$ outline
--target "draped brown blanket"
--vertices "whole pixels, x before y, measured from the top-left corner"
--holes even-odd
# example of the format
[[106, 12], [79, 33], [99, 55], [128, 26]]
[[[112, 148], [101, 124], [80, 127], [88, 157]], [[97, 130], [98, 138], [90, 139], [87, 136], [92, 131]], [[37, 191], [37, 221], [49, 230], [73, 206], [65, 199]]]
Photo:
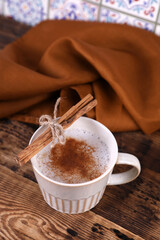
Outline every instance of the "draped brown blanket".
[[53, 21], [44, 22], [31, 29], [28, 33], [13, 43], [4, 48], [0, 53], [0, 118], [9, 117], [30, 122], [36, 122], [38, 117], [42, 114], [52, 113], [54, 107], [53, 100], [60, 94], [63, 98], [60, 108], [60, 115], [88, 93], [93, 94], [98, 101], [96, 109], [90, 112], [87, 116], [95, 118], [113, 131], [124, 131], [141, 129], [146, 133], [150, 133], [160, 128], [160, 38], [152, 33], [144, 30], [129, 26], [123, 25], [104, 23], [72, 21]]

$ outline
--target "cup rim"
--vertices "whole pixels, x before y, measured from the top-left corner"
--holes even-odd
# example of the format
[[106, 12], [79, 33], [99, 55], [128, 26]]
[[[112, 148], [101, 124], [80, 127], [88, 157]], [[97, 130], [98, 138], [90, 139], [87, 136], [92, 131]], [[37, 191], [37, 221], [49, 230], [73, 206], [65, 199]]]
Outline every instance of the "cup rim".
[[[118, 156], [118, 146], [115, 138], [111, 131], [105, 126], [101, 123], [96, 120], [95, 120], [91, 118], [86, 117], [82, 116], [84, 117], [80, 117], [79, 119], [85, 119], [90, 121], [94, 121], [94, 122], [102, 127], [112, 138], [115, 146], [116, 151], [115, 154], [115, 162], [111, 163], [110, 165], [105, 172], [98, 177], [89, 181], [84, 182], [80, 183], [67, 183], [59, 182], [55, 180], [51, 179], [40, 172], [34, 165], [32, 161], [32, 157], [31, 160], [32, 166], [36, 173], [46, 180], [57, 185], [65, 187], [80, 187], [92, 184], [99, 181], [105, 177], [107, 175], [113, 170], [114, 166], [116, 163]], [[29, 141], [29, 145], [31, 144], [33, 140], [36, 135], [44, 126], [40, 126], [33, 134]]]

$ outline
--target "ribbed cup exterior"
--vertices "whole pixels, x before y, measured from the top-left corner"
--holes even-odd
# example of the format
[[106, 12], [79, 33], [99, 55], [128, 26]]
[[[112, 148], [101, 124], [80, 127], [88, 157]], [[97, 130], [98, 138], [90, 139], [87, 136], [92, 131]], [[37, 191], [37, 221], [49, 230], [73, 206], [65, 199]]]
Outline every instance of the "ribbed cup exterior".
[[105, 186], [101, 191], [99, 191], [95, 194], [87, 198], [79, 199], [72, 200], [59, 198], [52, 195], [42, 188], [41, 187], [41, 191], [45, 201], [49, 204], [49, 206], [58, 211], [63, 212], [61, 213], [75, 214], [82, 213], [88, 211], [92, 208], [96, 206], [102, 197], [105, 190]]
[[[100, 123], [95, 120], [88, 118], [84, 117], [80, 117], [79, 119], [74, 122], [70, 128], [74, 129], [83, 129], [84, 131], [88, 131], [99, 136], [102, 141], [105, 142], [109, 150], [110, 158], [110, 163], [111, 163], [106, 172], [99, 177], [90, 181], [78, 184], [68, 184], [58, 182], [50, 179], [42, 174], [37, 168], [33, 158], [31, 160], [33, 168], [37, 181], [42, 193], [45, 200], [52, 208], [63, 213], [73, 214], [82, 213], [87, 211], [96, 206], [102, 197], [105, 189], [107, 185], [114, 166], [116, 163], [118, 155], [118, 149], [116, 141], [114, 137], [110, 131], [104, 126]], [[29, 143], [30, 144], [39, 136], [44, 132], [46, 128], [42, 126], [34, 133]]]
[[110, 173], [106, 176], [98, 181], [96, 181], [90, 184], [83, 184], [75, 186], [70, 186], [68, 185], [66, 186], [62, 184], [60, 185], [52, 181], [50, 181], [41, 176], [38, 172], [34, 171], [37, 180], [41, 191], [45, 201], [46, 201], [48, 205], [54, 209], [63, 213], [74, 214], [82, 213], [88, 211], [92, 208], [96, 206], [102, 197], [106, 187]]

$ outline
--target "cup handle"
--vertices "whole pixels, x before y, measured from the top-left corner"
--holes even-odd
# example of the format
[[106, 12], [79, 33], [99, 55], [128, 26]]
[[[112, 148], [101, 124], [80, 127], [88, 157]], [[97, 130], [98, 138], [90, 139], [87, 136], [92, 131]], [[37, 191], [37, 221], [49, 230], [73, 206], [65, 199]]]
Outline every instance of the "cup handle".
[[134, 180], [136, 178], [137, 178], [140, 173], [141, 169], [140, 163], [138, 159], [133, 155], [125, 153], [118, 153], [118, 159], [116, 164], [124, 164], [128, 165], [133, 166], [131, 169], [125, 172], [121, 173], [111, 174], [108, 184], [109, 185], [118, 185], [127, 183]]

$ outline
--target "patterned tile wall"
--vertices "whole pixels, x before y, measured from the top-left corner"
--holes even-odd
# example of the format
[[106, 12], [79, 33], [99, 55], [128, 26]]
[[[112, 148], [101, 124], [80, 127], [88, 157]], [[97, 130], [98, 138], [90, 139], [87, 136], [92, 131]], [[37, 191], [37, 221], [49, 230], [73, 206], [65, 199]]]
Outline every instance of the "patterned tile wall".
[[154, 32], [160, 36], [160, 0], [0, 0], [0, 14], [7, 16], [12, 17], [17, 20], [33, 26], [42, 21], [46, 19], [70, 19], [74, 20], [95, 21], [111, 22], [123, 24], [128, 24]]
[[3, 14], [3, 0], [0, 0], [0, 14]]

